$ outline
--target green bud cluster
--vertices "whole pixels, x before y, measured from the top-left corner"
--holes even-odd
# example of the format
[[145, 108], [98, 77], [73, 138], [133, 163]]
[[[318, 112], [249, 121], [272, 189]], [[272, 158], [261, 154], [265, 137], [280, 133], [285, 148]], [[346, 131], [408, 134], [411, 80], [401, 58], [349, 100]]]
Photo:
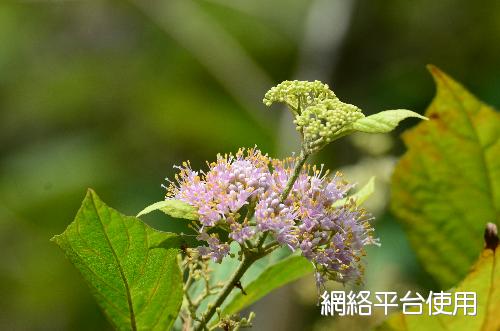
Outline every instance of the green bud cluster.
[[336, 98], [335, 94], [330, 90], [328, 85], [316, 80], [315, 82], [293, 80], [295, 81], [285, 81], [270, 89], [264, 96], [263, 103], [268, 106], [272, 105], [275, 102], [279, 102], [287, 104], [294, 115], [299, 115], [304, 108], [311, 105], [314, 105], [323, 100], [332, 98]]
[[302, 134], [304, 150], [308, 153], [316, 152], [327, 144], [352, 130], [352, 124], [356, 121], [364, 116], [360, 109], [353, 105], [341, 102], [327, 85], [319, 81], [310, 82], [306, 81], [285, 81], [280, 84], [270, 89], [265, 95], [263, 102], [268, 106], [275, 102], [281, 102], [287, 104], [295, 118], [294, 122], [298, 131]]
[[359, 108], [353, 105], [341, 102], [338, 98], [333, 99], [327, 99], [315, 105], [307, 107], [300, 115], [296, 116], [294, 121], [298, 131], [302, 133], [306, 150], [313, 152], [317, 151], [330, 142], [338, 138], [344, 133], [352, 129], [352, 123], [364, 116]]

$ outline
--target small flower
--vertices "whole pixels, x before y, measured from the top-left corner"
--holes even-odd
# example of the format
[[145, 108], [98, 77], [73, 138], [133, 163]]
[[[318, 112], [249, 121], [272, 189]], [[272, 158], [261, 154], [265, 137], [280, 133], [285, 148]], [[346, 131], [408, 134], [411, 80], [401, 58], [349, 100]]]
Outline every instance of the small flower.
[[228, 222], [230, 231], [229, 236], [232, 239], [241, 244], [246, 240], [250, 239], [255, 235], [255, 231], [254, 227], [250, 226], [248, 222], [240, 223], [239, 223], [235, 221], [231, 222]]
[[280, 194], [274, 191], [267, 191], [261, 198], [256, 207], [255, 212], [255, 217], [258, 230], [263, 231], [270, 231], [275, 234], [276, 240], [281, 244], [288, 246], [291, 250], [295, 250], [297, 244], [294, 236], [292, 232], [295, 226], [296, 213], [293, 207], [288, 206], [280, 202]]
[[201, 232], [197, 237], [198, 240], [206, 241], [209, 246], [202, 246], [198, 247], [199, 252], [203, 257], [208, 258], [212, 258], [213, 262], [221, 263], [222, 259], [229, 254], [230, 248], [227, 243], [221, 243], [217, 235], [213, 234], [210, 235], [205, 232]]

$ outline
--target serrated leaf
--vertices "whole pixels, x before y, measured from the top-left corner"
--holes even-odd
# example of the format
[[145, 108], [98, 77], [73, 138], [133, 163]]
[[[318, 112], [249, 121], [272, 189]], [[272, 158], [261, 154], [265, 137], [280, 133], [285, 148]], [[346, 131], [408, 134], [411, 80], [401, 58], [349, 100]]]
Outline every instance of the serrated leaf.
[[233, 314], [238, 312], [247, 307], [275, 289], [285, 285], [304, 276], [313, 272], [313, 266], [308, 260], [300, 256], [290, 256], [270, 266], [263, 271], [258, 278], [243, 288], [245, 289], [246, 295], [239, 293], [227, 304], [223, 310], [223, 314]]
[[456, 316], [444, 315], [433, 315], [429, 316], [429, 305], [423, 304], [422, 315], [414, 315], [399, 313], [394, 313], [381, 325], [376, 329], [379, 331], [415, 331], [426, 330], [445, 331], [449, 330], [460, 331], [495, 331], [500, 330], [500, 320], [498, 317], [500, 313], [500, 254], [495, 254], [492, 249], [484, 249], [478, 260], [472, 268], [470, 272], [463, 281], [452, 293], [457, 292], [475, 292], [477, 300], [477, 316], [464, 315], [462, 308]]
[[348, 200], [352, 199], [356, 202], [356, 206], [360, 206], [363, 203], [373, 194], [375, 186], [375, 177], [372, 176], [366, 184], [359, 190], [355, 193], [350, 196], [343, 199], [337, 200], [336, 202], [331, 205], [334, 207], [339, 207], [345, 204]]
[[182, 279], [177, 260], [178, 248], [180, 244], [179, 238], [174, 234], [161, 232], [151, 228], [135, 217], [125, 216], [104, 204], [94, 192], [89, 190], [74, 220], [63, 233], [52, 238], [61, 248], [69, 259], [80, 272], [90, 288], [96, 300], [110, 322], [118, 330], [169, 330], [174, 323], [182, 302]]
[[401, 109], [395, 110], [388, 110], [377, 113], [360, 119], [353, 123], [353, 130], [358, 131], [369, 133], [386, 133], [390, 132], [396, 128], [399, 123], [403, 120], [407, 118], [413, 117], [423, 119], [427, 119], [427, 118], [419, 114], [409, 110]]
[[169, 199], [154, 203], [151, 205], [145, 208], [140, 212], [138, 213], [137, 217], [144, 215], [156, 210], [160, 210], [166, 214], [175, 218], [178, 218], [190, 220], [198, 220], [199, 218], [196, 208], [185, 202], [180, 200], [173, 199]]
[[411, 243], [424, 267], [444, 288], [449, 288], [462, 279], [482, 248], [481, 235], [485, 221], [499, 224], [500, 206], [500, 114], [477, 99], [458, 83], [435, 67], [430, 66], [430, 70], [437, 85], [437, 94], [426, 112], [429, 121], [419, 123], [416, 127], [404, 133], [403, 138], [408, 150], [397, 164], [392, 180], [392, 195], [391, 204], [392, 210], [405, 227]]

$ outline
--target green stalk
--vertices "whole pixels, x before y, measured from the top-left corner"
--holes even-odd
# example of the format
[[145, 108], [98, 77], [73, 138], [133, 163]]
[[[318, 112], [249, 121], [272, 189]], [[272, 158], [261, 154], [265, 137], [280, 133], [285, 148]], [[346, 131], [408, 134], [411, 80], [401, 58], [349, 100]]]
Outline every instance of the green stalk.
[[264, 256], [264, 254], [254, 253], [246, 253], [243, 259], [238, 268], [232, 276], [230, 280], [224, 287], [221, 291], [214, 304], [205, 312], [201, 318], [201, 323], [193, 330], [198, 331], [204, 330], [211, 319], [215, 313], [217, 308], [220, 307], [239, 281], [244, 274], [253, 263], [257, 260]]
[[285, 201], [289, 194], [302, 169], [302, 168], [306, 161], [309, 155], [309, 154], [304, 151], [304, 149], [301, 149], [301, 151], [297, 159], [297, 161], [293, 170], [292, 176], [289, 179], [285, 187], [285, 188], [280, 197], [280, 201], [281, 203]]

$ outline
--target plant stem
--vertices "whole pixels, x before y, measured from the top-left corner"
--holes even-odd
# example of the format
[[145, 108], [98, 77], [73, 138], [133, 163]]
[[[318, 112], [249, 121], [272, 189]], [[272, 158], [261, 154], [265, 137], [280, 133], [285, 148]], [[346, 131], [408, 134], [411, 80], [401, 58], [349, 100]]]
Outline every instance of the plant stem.
[[235, 286], [236, 283], [240, 280], [243, 275], [254, 262], [261, 257], [262, 257], [260, 253], [255, 255], [245, 255], [241, 263], [229, 281], [224, 287], [221, 291], [215, 302], [203, 315], [200, 323], [195, 329], [195, 331], [199, 331], [204, 329], [209, 322], [216, 311], [217, 308], [220, 307], [227, 297], [231, 292]]
[[295, 182], [300, 174], [301, 170], [307, 159], [309, 155], [309, 154], [304, 151], [304, 149], [302, 149], [300, 153], [294, 168], [293, 171], [292, 175], [289, 179], [285, 187], [285, 188], [280, 197], [280, 201], [281, 203], [285, 201], [289, 194]]

